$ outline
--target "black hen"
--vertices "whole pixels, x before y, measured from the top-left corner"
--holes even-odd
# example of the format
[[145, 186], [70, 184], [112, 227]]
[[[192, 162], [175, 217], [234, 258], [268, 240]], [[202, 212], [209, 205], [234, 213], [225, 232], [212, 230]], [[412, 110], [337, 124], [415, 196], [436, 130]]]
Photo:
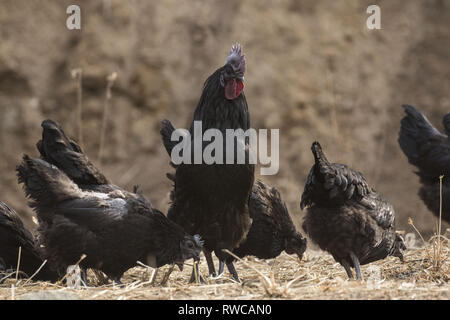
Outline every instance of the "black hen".
[[398, 257], [403, 261], [402, 250], [406, 249], [402, 237], [395, 232], [395, 214], [392, 205], [378, 193], [368, 185], [363, 175], [344, 165], [328, 162], [318, 142], [314, 142], [311, 149], [316, 162], [311, 169], [301, 199], [300, 208], [308, 207], [302, 228], [321, 249], [329, 252], [345, 269], [349, 277], [353, 278], [351, 267], [355, 268], [358, 279], [361, 279], [360, 265], [383, 259], [390, 255]]
[[148, 203], [136, 195], [122, 190], [115, 190], [108, 193], [81, 190], [69, 177], [56, 167], [40, 159], [33, 159], [25, 155], [22, 162], [17, 168], [19, 182], [24, 184], [25, 192], [31, 200], [30, 204], [35, 210], [40, 221], [39, 231], [43, 257], [48, 260], [53, 269], [63, 273], [69, 265], [75, 264], [84, 253], [87, 257], [79, 264], [84, 268], [92, 268], [102, 271], [113, 280], [119, 282], [122, 275], [126, 270], [136, 265], [136, 261], [142, 261], [153, 267], [158, 267], [171, 263], [182, 264], [184, 260], [192, 258], [198, 260], [202, 245], [199, 236], [190, 236], [180, 227], [168, 219], [160, 212], [148, 206]]
[[306, 248], [307, 241], [296, 229], [285, 204], [282, 200], [278, 190], [258, 180], [254, 185], [249, 203], [249, 210], [252, 221], [251, 227], [244, 242], [232, 252], [239, 257], [251, 255], [263, 259], [269, 259], [277, 257], [283, 251], [289, 254], [296, 254], [300, 260]]
[[[42, 159], [49, 163], [54, 165], [66, 174], [71, 180], [77, 184], [80, 189], [87, 191], [95, 191], [104, 193], [108, 193], [116, 190], [120, 191], [124, 189], [111, 183], [89, 159], [78, 144], [67, 136], [60, 125], [48, 119], [43, 121], [41, 125], [43, 129], [42, 135], [42, 139], [38, 141], [37, 146]], [[134, 192], [141, 200], [147, 202], [148, 207], [152, 207], [150, 201], [137, 190], [137, 185]]]
[[450, 141], [449, 137], [450, 129], [450, 114], [446, 115], [443, 120], [445, 130], [445, 134], [441, 134], [428, 120], [420, 111], [409, 105], [403, 105], [406, 115], [401, 121], [401, 127], [398, 139], [401, 148], [407, 157], [410, 164], [416, 166], [419, 170], [415, 173], [419, 176], [422, 185], [419, 190], [419, 196], [423, 201], [427, 207], [435, 216], [439, 217], [440, 203], [440, 189], [439, 176], [444, 175], [442, 192], [443, 196], [442, 215], [442, 219], [450, 223], [450, 184], [449, 180], [450, 172]]
[[[254, 164], [237, 164], [235, 152], [235, 164], [190, 164], [182, 163], [176, 167], [174, 187], [172, 191], [172, 201], [168, 214], [169, 219], [184, 227], [188, 233], [198, 233], [205, 240], [204, 251], [208, 264], [210, 275], [216, 275], [212, 261], [211, 253], [213, 250], [220, 261], [225, 261], [227, 255], [222, 249], [234, 250], [244, 240], [251, 224], [248, 208], [248, 203], [254, 179]], [[213, 128], [220, 130], [224, 138], [227, 129], [241, 129], [245, 131], [250, 128], [250, 121], [247, 103], [243, 91], [243, 79], [245, 71], [245, 58], [239, 45], [235, 45], [232, 49], [223, 67], [219, 68], [206, 80], [200, 100], [195, 111], [190, 131], [193, 141], [194, 121], [201, 121], [203, 131]], [[237, 274], [233, 267], [229, 264], [230, 271], [238, 281]], [[224, 148], [222, 163], [226, 163], [226, 148]]]
[[[7, 270], [15, 270], [17, 267], [19, 248], [21, 246], [20, 264], [19, 268], [20, 274], [24, 273], [28, 277], [32, 276], [41, 266], [45, 262], [41, 258], [36, 247], [35, 240], [33, 236], [24, 226], [18, 214], [4, 203], [0, 201], [0, 260], [2, 261], [0, 269]], [[56, 281], [58, 277], [56, 273], [50, 270], [46, 263], [33, 279], [44, 281]]]
[[102, 173], [97, 169], [83, 152], [80, 146], [74, 141], [67, 137], [60, 125], [51, 120], [44, 120], [41, 125], [43, 129], [42, 140], [38, 141], [37, 146], [42, 158], [49, 163], [55, 165], [67, 175], [74, 182], [81, 187], [85, 185], [91, 186], [96, 185], [108, 185], [110, 183]]

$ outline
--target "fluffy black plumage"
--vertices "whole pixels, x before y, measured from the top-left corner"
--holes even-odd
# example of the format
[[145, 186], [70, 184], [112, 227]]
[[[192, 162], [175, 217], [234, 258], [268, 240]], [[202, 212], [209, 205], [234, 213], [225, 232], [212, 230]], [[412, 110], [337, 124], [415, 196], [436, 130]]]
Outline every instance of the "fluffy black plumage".
[[[81, 189], [87, 191], [95, 191], [104, 193], [108, 193], [116, 190], [120, 191], [124, 190], [118, 186], [111, 183], [103, 174], [89, 159], [78, 144], [67, 136], [60, 125], [52, 120], [47, 119], [43, 121], [41, 125], [43, 129], [42, 138], [36, 145], [42, 159], [51, 164], [56, 166], [63, 172]], [[151, 207], [151, 203], [144, 195], [139, 192], [133, 192], [139, 197], [141, 201], [147, 202], [147, 206]]]
[[[269, 259], [277, 257], [283, 250], [290, 254], [297, 254], [300, 260], [306, 248], [306, 239], [296, 230], [285, 204], [282, 200], [278, 190], [258, 180], [253, 186], [251, 196], [249, 200], [249, 212], [252, 222], [250, 229], [244, 241], [232, 252], [241, 258], [250, 255], [263, 259]], [[172, 133], [175, 129], [169, 121], [165, 120], [162, 124], [161, 134], [164, 145], [169, 156], [176, 142], [171, 141], [171, 137]], [[174, 174], [167, 174], [168, 178], [175, 183]], [[229, 263], [235, 260], [230, 255], [225, 262]], [[219, 269], [220, 274], [224, 265], [221, 262]], [[230, 264], [229, 268], [233, 268]]]
[[[215, 275], [214, 267], [212, 263], [211, 252], [214, 251], [219, 260], [224, 261], [227, 255], [221, 249], [227, 249], [231, 251], [243, 241], [250, 227], [251, 222], [248, 209], [248, 203], [254, 179], [254, 165], [248, 164], [214, 164], [209, 165], [203, 164], [181, 164], [176, 167], [174, 187], [171, 194], [172, 202], [168, 212], [168, 218], [185, 228], [188, 233], [199, 233], [205, 242], [204, 250], [208, 263], [210, 275]], [[202, 121], [202, 131], [212, 128], [220, 130], [225, 138], [225, 129], [240, 129], [247, 130], [250, 126], [250, 119], [245, 94], [237, 89], [243, 86], [243, 75], [245, 71], [245, 59], [239, 46], [234, 46], [224, 66], [216, 70], [206, 81], [190, 127], [191, 136], [193, 140], [193, 131], [194, 121]], [[226, 151], [224, 150], [223, 159], [225, 163]], [[234, 271], [234, 277], [238, 279], [237, 275]], [[233, 97], [234, 92], [239, 95]]]
[[60, 125], [49, 119], [43, 121], [41, 125], [43, 129], [42, 135], [42, 139], [38, 141], [37, 146], [42, 158], [47, 162], [56, 166], [65, 173], [72, 180], [81, 187], [85, 186], [106, 185], [110, 184], [107, 178], [97, 169], [83, 152], [80, 146], [73, 140], [67, 137]]
[[249, 202], [249, 210], [252, 221], [251, 227], [244, 242], [232, 252], [241, 257], [249, 255], [255, 256], [262, 259], [269, 259], [277, 257], [283, 251], [289, 254], [297, 254], [300, 260], [306, 248], [307, 241], [296, 229], [285, 204], [282, 200], [280, 194], [277, 189], [266, 184], [258, 180], [254, 184]]
[[419, 169], [416, 173], [420, 178], [421, 186], [418, 193], [420, 197], [427, 207], [435, 216], [439, 217], [440, 203], [440, 187], [439, 176], [444, 174], [442, 194], [443, 192], [442, 219], [450, 223], [450, 183], [448, 178], [450, 173], [450, 141], [449, 137], [450, 127], [450, 114], [446, 115], [443, 120], [445, 130], [445, 134], [440, 133], [419, 110], [409, 105], [403, 105], [406, 115], [401, 121], [401, 126], [398, 139], [399, 145], [407, 157], [410, 164], [415, 166]]
[[[24, 226], [18, 214], [11, 208], [4, 203], [0, 201], [0, 258], [2, 262], [0, 268], [4, 270], [16, 270], [17, 266], [19, 247], [21, 247], [21, 254], [19, 270], [22, 276], [24, 272], [27, 277], [32, 276], [44, 262], [41, 258], [36, 247], [35, 240], [33, 236]], [[49, 269], [48, 265], [44, 265], [39, 272], [35, 275], [34, 279], [44, 281], [57, 281], [58, 275]]]
[[330, 163], [325, 156], [318, 142], [314, 142], [311, 149], [316, 162], [311, 169], [301, 199], [300, 208], [308, 207], [302, 228], [314, 242], [318, 244], [321, 249], [329, 252], [345, 269], [349, 277], [353, 277], [351, 267], [356, 269], [357, 278], [361, 279], [360, 265], [383, 259], [390, 255], [399, 257], [403, 261], [402, 250], [406, 249], [402, 237], [395, 232], [395, 215], [393, 207], [387, 200], [368, 185], [363, 175], [342, 164]]
[[114, 190], [108, 193], [82, 190], [64, 173], [56, 167], [41, 159], [32, 159], [25, 155], [22, 162], [17, 168], [19, 183], [23, 183], [25, 192], [31, 200], [30, 204], [36, 211], [40, 224], [38, 230], [42, 247], [42, 255], [54, 270], [64, 273], [69, 265], [75, 264], [84, 253], [88, 256], [79, 264], [84, 268], [92, 268], [102, 271], [113, 280], [118, 281], [126, 270], [136, 265], [136, 261], [141, 261], [153, 267], [158, 267], [170, 263], [181, 264], [184, 260], [192, 258], [198, 260], [202, 244], [198, 236], [190, 236], [179, 226], [168, 219], [160, 212], [148, 206], [148, 203], [135, 194], [122, 190]]

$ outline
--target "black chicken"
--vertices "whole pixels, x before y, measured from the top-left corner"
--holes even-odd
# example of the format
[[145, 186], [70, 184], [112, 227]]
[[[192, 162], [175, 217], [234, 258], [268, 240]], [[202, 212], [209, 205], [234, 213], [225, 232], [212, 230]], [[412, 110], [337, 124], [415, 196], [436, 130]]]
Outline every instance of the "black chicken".
[[21, 247], [19, 274], [23, 276], [23, 272], [28, 277], [32, 276], [35, 272], [39, 270], [33, 279], [44, 281], [55, 281], [59, 278], [55, 272], [51, 271], [46, 263], [39, 271], [44, 262], [41, 258], [36, 247], [35, 240], [33, 236], [24, 226], [18, 214], [4, 203], [0, 201], [0, 270], [15, 270], [17, 267], [19, 247]]
[[277, 189], [257, 180], [253, 187], [251, 197], [249, 201], [249, 210], [252, 220], [252, 224], [245, 240], [232, 252], [239, 257], [251, 255], [263, 259], [269, 259], [277, 257], [283, 251], [289, 254], [296, 254], [300, 260], [306, 249], [307, 240], [296, 230], [286, 206], [282, 200], [280, 194]]
[[363, 175], [351, 169], [345, 165], [328, 162], [318, 142], [314, 142], [311, 149], [315, 159], [315, 164], [310, 170], [300, 204], [301, 209], [308, 207], [303, 226], [304, 230], [314, 242], [318, 244], [321, 249], [329, 252], [345, 269], [349, 278], [353, 278], [351, 267], [355, 268], [358, 280], [362, 278], [359, 266], [391, 256], [399, 257], [403, 261], [402, 250], [406, 249], [402, 237], [395, 232], [395, 215], [394, 210], [390, 203], [368, 185]]
[[80, 146], [73, 140], [68, 137], [64, 132], [61, 126], [52, 120], [47, 119], [43, 121], [41, 125], [43, 129], [42, 134], [42, 138], [36, 145], [42, 159], [51, 164], [56, 166], [68, 176], [80, 189], [103, 192], [107, 192], [122, 189], [111, 183], [89, 159], [83, 152]]
[[69, 265], [75, 264], [84, 253], [87, 257], [81, 261], [80, 267], [101, 270], [114, 281], [120, 283], [121, 276], [128, 269], [136, 265], [136, 261], [143, 261], [153, 268], [172, 263], [178, 263], [181, 269], [184, 260], [192, 258], [197, 261], [203, 244], [198, 236], [190, 236], [180, 227], [165, 217], [162, 213], [151, 207], [137, 195], [121, 190], [115, 190], [108, 193], [82, 190], [64, 173], [56, 167], [40, 159], [32, 159], [25, 155], [22, 162], [17, 168], [19, 183], [23, 183], [25, 192], [31, 200], [30, 204], [36, 211], [40, 224], [38, 229], [42, 255], [54, 270], [64, 273]]
[[[73, 140], [68, 137], [64, 132], [61, 126], [52, 120], [47, 119], [43, 121], [41, 125], [43, 129], [42, 135], [42, 139], [38, 141], [37, 146], [42, 159], [56, 166], [61, 170], [72, 180], [77, 184], [79, 188], [85, 191], [93, 191], [105, 193], [123, 189], [111, 183], [89, 159], [87, 155], [83, 153], [81, 147]], [[141, 201], [145, 202], [148, 207], [153, 209], [149, 200], [138, 190], [138, 186], [134, 186], [133, 192]], [[105, 280], [101, 274], [94, 270], [98, 277], [104, 282]], [[86, 273], [82, 268], [82, 277], [86, 283]]]
[[[283, 250], [290, 254], [297, 254], [300, 260], [306, 248], [306, 239], [296, 230], [285, 204], [282, 200], [280, 194], [277, 189], [257, 180], [253, 186], [251, 196], [249, 200], [249, 212], [252, 222], [250, 229], [244, 241], [232, 252], [240, 258], [251, 255], [263, 259], [269, 259], [277, 257]], [[171, 135], [175, 129], [171, 123], [165, 120], [162, 124], [161, 132], [163, 143], [169, 156], [176, 142], [171, 141]], [[168, 173], [168, 178], [175, 183], [174, 175]], [[221, 261], [219, 267], [219, 275], [223, 270], [223, 262]], [[233, 257], [229, 256], [226, 261], [234, 261]]]
[[447, 114], [443, 119], [445, 134], [441, 134], [428, 120], [420, 111], [409, 105], [403, 105], [406, 115], [401, 121], [401, 127], [398, 140], [401, 148], [407, 157], [410, 164], [415, 166], [419, 169], [416, 173], [420, 178], [421, 186], [418, 193], [420, 197], [428, 208], [435, 216], [439, 217], [440, 211], [440, 187], [439, 176], [444, 175], [442, 190], [442, 219], [450, 224], [450, 183], [448, 179], [450, 172], [450, 114]]
[[[192, 164], [182, 163], [176, 167], [174, 187], [172, 191], [172, 202], [168, 212], [168, 218], [180, 225], [189, 233], [198, 233], [204, 240], [204, 252], [208, 263], [209, 275], [216, 276], [211, 253], [213, 250], [220, 261], [225, 261], [227, 254], [222, 249], [234, 250], [244, 240], [251, 224], [248, 208], [248, 203], [254, 179], [254, 164], [237, 164], [235, 152], [235, 164]], [[214, 128], [221, 131], [224, 138], [227, 129], [241, 129], [245, 131], [250, 128], [250, 121], [247, 103], [243, 90], [243, 83], [246, 64], [240, 45], [236, 44], [232, 49], [226, 60], [225, 65], [217, 70], [206, 80], [200, 100], [195, 111], [190, 130], [192, 141], [194, 137], [194, 121], [201, 121], [203, 133], [208, 129]], [[232, 264], [227, 265], [234, 278], [238, 281], [238, 276]], [[226, 149], [224, 146], [223, 163], [226, 163]]]
[[[67, 136], [60, 125], [48, 119], [43, 121], [41, 125], [43, 129], [42, 138], [36, 145], [42, 159], [49, 163], [54, 165], [68, 176], [72, 181], [76, 183], [79, 188], [86, 191], [94, 191], [106, 193], [116, 190], [124, 190], [121, 188], [111, 183], [89, 159], [78, 144]], [[150, 201], [138, 191], [136, 185], [134, 193], [143, 201], [147, 202], [148, 206], [151, 207]]]

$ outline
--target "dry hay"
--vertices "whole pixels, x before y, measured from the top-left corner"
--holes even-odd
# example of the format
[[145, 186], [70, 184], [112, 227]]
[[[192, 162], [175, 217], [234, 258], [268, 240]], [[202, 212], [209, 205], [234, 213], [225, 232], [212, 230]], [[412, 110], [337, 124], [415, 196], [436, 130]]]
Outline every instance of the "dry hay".
[[208, 283], [203, 285], [187, 284], [192, 266], [188, 263], [181, 272], [176, 268], [165, 285], [161, 286], [160, 283], [169, 266], [162, 267], [157, 271], [154, 284], [149, 281], [154, 269], [141, 267], [136, 267], [127, 271], [122, 279], [124, 286], [107, 285], [95, 286], [95, 275], [89, 270], [88, 277], [89, 287], [78, 289], [68, 288], [63, 285], [29, 281], [23, 279], [15, 280], [15, 273], [11, 275], [0, 288], [0, 299], [99, 299], [122, 300], [153, 299], [363, 299], [449, 299], [450, 262], [448, 258], [450, 251], [450, 244], [447, 238], [441, 237], [442, 248], [440, 254], [436, 255], [436, 248], [430, 243], [420, 248], [409, 249], [405, 255], [405, 263], [401, 263], [397, 258], [391, 257], [362, 267], [364, 281], [348, 280], [344, 270], [328, 253], [308, 249], [301, 261], [284, 253], [275, 259], [263, 260], [249, 257], [235, 263], [243, 283], [235, 283], [227, 273], [219, 279], [213, 280], [207, 277], [207, 267], [204, 257], [200, 264], [200, 270]]

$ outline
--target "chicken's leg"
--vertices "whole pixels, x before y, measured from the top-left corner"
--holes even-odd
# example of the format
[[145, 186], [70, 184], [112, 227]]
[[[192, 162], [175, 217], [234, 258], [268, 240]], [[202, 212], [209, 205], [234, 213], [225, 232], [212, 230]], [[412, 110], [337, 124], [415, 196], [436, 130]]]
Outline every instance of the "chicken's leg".
[[224, 267], [225, 263], [224, 262], [220, 260], [219, 263], [219, 268], [218, 273], [219, 271], [219, 278], [224, 272]]
[[174, 269], [174, 264], [172, 264], [169, 268], [169, 270], [167, 271], [163, 277], [163, 278], [160, 285], [164, 287], [167, 282], [169, 278], [169, 277], [173, 271]]
[[226, 264], [229, 271], [233, 277], [235, 281], [240, 282], [240, 280], [238, 276], [237, 272], [233, 264], [233, 262], [230, 262], [226, 263]]
[[359, 261], [356, 255], [352, 252], [350, 252], [350, 256], [353, 262], [355, 268], [356, 274], [358, 280], [362, 280], [362, 278], [360, 266]]
[[[235, 281], [240, 282], [237, 272], [232, 262], [227, 262], [226, 264], [228, 269], [232, 276]], [[224, 270], [224, 268], [225, 262], [221, 261], [219, 263], [219, 276], [223, 274]]]
[[341, 263], [345, 270], [349, 278], [349, 279], [353, 279], [354, 278], [351, 268], [349, 264], [346, 260], [342, 261]]
[[210, 277], [216, 277], [216, 273], [214, 264], [212, 256], [211, 251], [207, 250], [203, 250], [207, 262], [209, 274]]

